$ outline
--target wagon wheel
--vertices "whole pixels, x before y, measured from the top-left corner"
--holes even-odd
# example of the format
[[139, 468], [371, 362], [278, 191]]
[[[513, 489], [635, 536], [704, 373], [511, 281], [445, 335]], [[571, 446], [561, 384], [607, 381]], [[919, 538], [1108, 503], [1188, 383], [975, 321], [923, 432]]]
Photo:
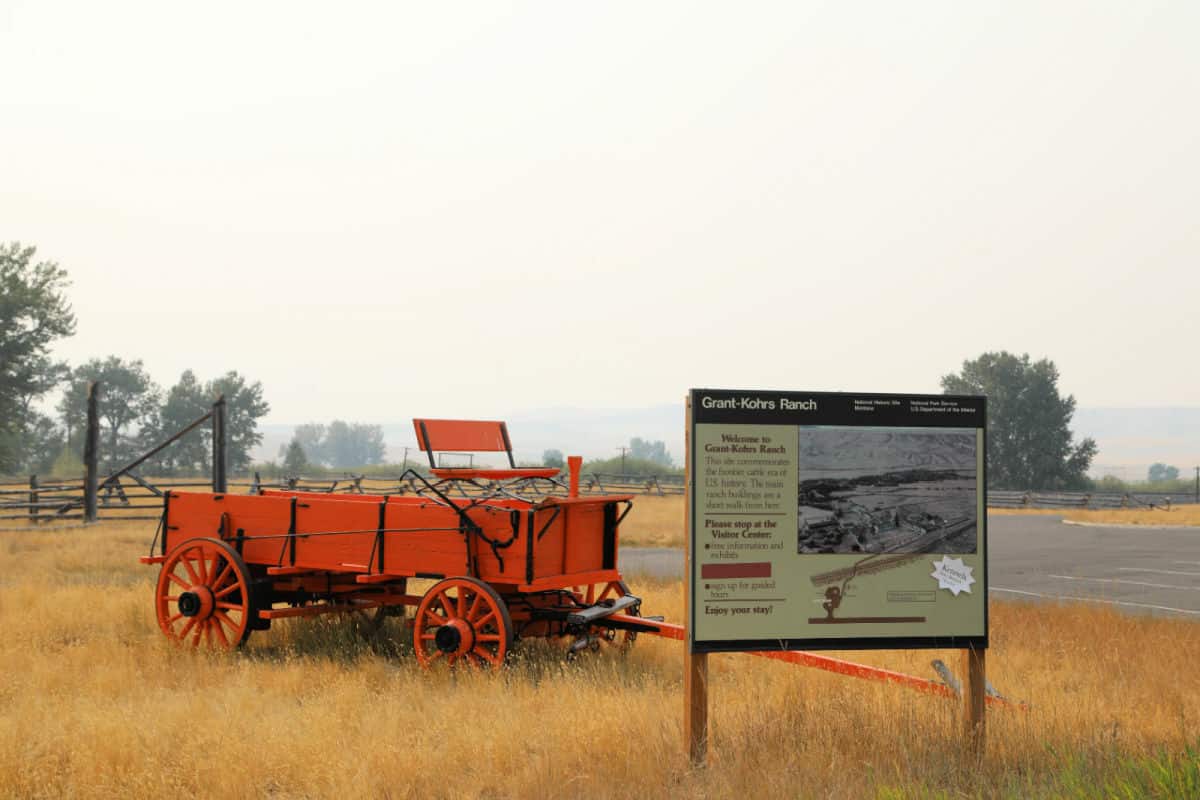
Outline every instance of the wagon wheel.
[[[593, 584], [573, 587], [573, 593], [578, 601], [588, 607], [607, 600], [614, 600], [625, 595], [628, 589], [621, 582], [613, 581], [603, 584]], [[596, 638], [599, 646], [615, 648], [620, 652], [624, 652], [631, 648], [637, 638], [637, 631], [619, 631], [601, 626], [591, 626], [588, 634]], [[632, 606], [621, 613], [631, 616], [640, 616], [640, 606]]]
[[251, 633], [252, 617], [256, 610], [252, 601], [248, 568], [236, 551], [220, 539], [196, 538], [184, 542], [171, 551], [161, 569], [155, 592], [155, 610], [160, 627], [169, 639], [195, 647], [232, 648], [243, 644]]
[[444, 657], [449, 664], [464, 663], [470, 666], [500, 668], [513, 641], [513, 627], [507, 607], [498, 594], [487, 584], [472, 578], [461, 577], [442, 580], [427, 591], [418, 606], [414, 623], [414, 649], [419, 663], [426, 668]]

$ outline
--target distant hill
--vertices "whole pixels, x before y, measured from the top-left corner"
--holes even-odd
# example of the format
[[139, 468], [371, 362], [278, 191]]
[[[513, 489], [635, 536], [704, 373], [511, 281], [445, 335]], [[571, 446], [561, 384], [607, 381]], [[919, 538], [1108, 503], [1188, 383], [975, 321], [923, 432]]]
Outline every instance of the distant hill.
[[[677, 466], [682, 464], [684, 455], [684, 407], [680, 404], [635, 408], [597, 410], [566, 408], [534, 410], [510, 413], [506, 417], [518, 460], [539, 461], [545, 449], [556, 449], [590, 459], [612, 457], [633, 437], [664, 441]], [[1200, 461], [1200, 408], [1118, 408], [1084, 407], [1077, 409], [1072, 427], [1077, 437], [1092, 436], [1100, 447], [1091, 472], [1097, 477], [1109, 473], [1127, 480], [1144, 480], [1149, 465], [1159, 461], [1180, 467], [1185, 472]], [[405, 447], [410, 448], [408, 458], [423, 459], [416, 449], [411, 421], [383, 423], [390, 461], [401, 462]], [[268, 424], [260, 427], [265, 439], [253, 456], [258, 460], [277, 460], [279, 448], [291, 437], [295, 424]]]

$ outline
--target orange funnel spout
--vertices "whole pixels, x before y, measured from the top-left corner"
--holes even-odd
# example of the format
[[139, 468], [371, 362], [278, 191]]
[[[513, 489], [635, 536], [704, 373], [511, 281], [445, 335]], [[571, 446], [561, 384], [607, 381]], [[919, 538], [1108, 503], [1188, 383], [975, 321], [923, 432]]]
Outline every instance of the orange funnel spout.
[[581, 468], [583, 460], [581, 456], [570, 456], [567, 458], [569, 471], [569, 497], [578, 497], [579, 493], [579, 481]]

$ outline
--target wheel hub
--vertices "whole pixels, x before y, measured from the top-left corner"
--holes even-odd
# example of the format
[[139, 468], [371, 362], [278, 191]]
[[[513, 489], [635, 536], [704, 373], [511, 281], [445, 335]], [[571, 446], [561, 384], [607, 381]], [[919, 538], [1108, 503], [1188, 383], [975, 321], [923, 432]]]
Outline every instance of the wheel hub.
[[211, 614], [214, 603], [212, 592], [205, 586], [194, 586], [179, 595], [178, 604], [179, 612], [186, 617], [195, 617], [206, 618]]
[[439, 650], [448, 654], [462, 654], [474, 647], [474, 631], [472, 627], [465, 619], [452, 619], [446, 624], [439, 627], [435, 633], [435, 643]]

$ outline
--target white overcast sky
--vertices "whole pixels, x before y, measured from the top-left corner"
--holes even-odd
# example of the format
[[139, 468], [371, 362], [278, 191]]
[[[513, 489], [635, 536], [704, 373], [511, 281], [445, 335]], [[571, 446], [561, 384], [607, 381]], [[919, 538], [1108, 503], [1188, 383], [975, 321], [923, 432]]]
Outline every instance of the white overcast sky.
[[469, 4], [0, 2], [0, 239], [32, 244], [70, 272], [79, 333], [56, 350], [72, 363], [109, 354], [141, 359], [164, 386], [190, 367], [206, 378], [232, 368], [264, 382], [273, 423], [334, 418], [397, 422], [410, 415], [491, 417], [548, 407], [617, 408], [679, 402], [690, 386], [937, 392], [939, 376], [989, 348], [1055, 359], [1065, 389], [1086, 406], [1200, 405], [1196, 361], [1200, 278], [1200, 3], [619, 3]]

